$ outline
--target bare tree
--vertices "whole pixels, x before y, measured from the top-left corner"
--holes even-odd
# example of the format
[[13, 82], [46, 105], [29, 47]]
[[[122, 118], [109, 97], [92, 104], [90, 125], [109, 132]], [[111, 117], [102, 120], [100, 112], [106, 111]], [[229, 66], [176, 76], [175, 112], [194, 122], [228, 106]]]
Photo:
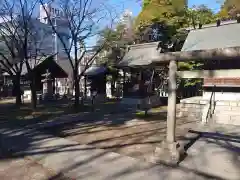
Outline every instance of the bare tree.
[[17, 17], [14, 13], [14, 5], [12, 4], [6, 0], [5, 0], [1, 2], [0, 16], [1, 14], [0, 33], [1, 48], [0, 53], [1, 59], [0, 57], [0, 62], [3, 68], [3, 71], [7, 72], [9, 74], [13, 81], [13, 85], [16, 97], [16, 104], [19, 105], [21, 104], [21, 96], [20, 81], [23, 64], [23, 61], [20, 61], [19, 57], [18, 52], [19, 39], [17, 38], [18, 34], [19, 25], [20, 24], [16, 23]]
[[2, 22], [0, 26], [0, 35], [2, 42], [4, 46], [4, 51], [0, 53], [2, 58], [0, 62], [10, 76], [14, 78], [14, 81], [16, 89], [15, 90], [17, 94], [16, 98], [16, 102], [19, 103], [21, 102], [21, 96], [20, 79], [22, 74], [22, 70], [24, 66], [27, 71], [28, 75], [28, 80], [30, 81], [31, 97], [32, 106], [35, 110], [36, 106], [36, 96], [35, 81], [36, 75], [33, 70], [39, 63], [42, 58], [46, 56], [42, 50], [43, 35], [43, 31], [40, 32], [39, 27], [39, 21], [34, 17], [35, 7], [39, 4], [39, 0], [3, 0], [1, 7], [1, 16]]
[[[103, 20], [105, 24], [104, 27], [108, 25], [112, 26], [115, 18], [114, 18], [112, 9], [110, 10], [107, 5], [99, 0], [68, 0], [70, 1], [60, 0], [55, 2], [59, 8], [61, 12], [54, 12], [45, 5], [42, 0], [40, 0], [43, 6], [47, 16], [47, 19], [53, 30], [56, 34], [62, 45], [71, 66], [72, 72], [73, 83], [75, 92], [75, 99], [74, 103], [75, 107], [79, 107], [80, 90], [79, 83], [81, 78], [84, 74], [87, 69], [93, 64], [95, 58], [101, 51], [105, 45], [104, 43], [99, 46], [94, 48], [94, 52], [89, 59], [84, 58], [87, 51], [92, 48], [87, 47], [86, 42], [91, 38], [93, 38], [99, 35], [101, 30], [101, 23]], [[59, 17], [58, 14], [60, 14], [65, 21], [65, 25], [67, 26], [68, 30], [68, 40], [66, 40], [58, 30], [56, 25]], [[79, 65], [84, 65], [82, 70], [79, 72]], [[106, 37], [105, 42], [109, 40]]]

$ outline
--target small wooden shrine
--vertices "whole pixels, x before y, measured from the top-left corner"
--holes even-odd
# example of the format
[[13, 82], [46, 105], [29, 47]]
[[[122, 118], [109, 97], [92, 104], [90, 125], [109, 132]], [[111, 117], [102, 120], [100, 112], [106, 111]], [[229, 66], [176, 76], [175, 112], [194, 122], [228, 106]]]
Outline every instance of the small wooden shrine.
[[152, 60], [158, 59], [162, 48], [158, 48], [159, 42], [153, 42], [151, 43], [147, 43], [134, 45], [130, 46], [128, 51], [121, 62], [119, 63], [119, 67], [121, 67], [124, 71], [129, 73], [130, 75], [125, 83], [124, 83], [122, 103], [131, 104], [135, 104], [139, 108], [147, 109], [160, 104], [160, 96], [156, 90], [158, 86], [162, 83], [157, 72], [159, 69], [153, 66], [150, 66]]

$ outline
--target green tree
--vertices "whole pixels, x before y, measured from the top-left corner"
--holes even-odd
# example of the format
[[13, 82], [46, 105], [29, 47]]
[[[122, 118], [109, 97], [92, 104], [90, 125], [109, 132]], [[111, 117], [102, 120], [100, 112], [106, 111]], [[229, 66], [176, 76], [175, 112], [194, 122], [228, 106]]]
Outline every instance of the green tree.
[[107, 52], [105, 57], [103, 58], [101, 63], [111, 67], [114, 67], [118, 61], [122, 58], [128, 45], [130, 45], [134, 43], [134, 34], [131, 28], [127, 28], [123, 25], [122, 24], [118, 24], [115, 29], [109, 28], [105, 28], [100, 34], [99, 38], [97, 42], [97, 46], [99, 46], [105, 42], [104, 47], [102, 51], [106, 51]]
[[147, 5], [149, 5], [151, 1], [151, 0], [143, 0], [143, 4], [142, 2], [143, 6], [144, 9]]
[[119, 83], [119, 80], [118, 82], [120, 76], [118, 68], [116, 68], [116, 66], [123, 57], [125, 54], [128, 47], [128, 45], [134, 44], [135, 43], [136, 35], [134, 32], [133, 27], [130, 25], [129, 27], [129, 24], [133, 24], [134, 23], [126, 23], [128, 24], [118, 23], [115, 28], [105, 28], [100, 35], [97, 43], [98, 45], [96, 46], [100, 46], [108, 36], [108, 40], [104, 47], [102, 51], [106, 52], [104, 57], [102, 58], [101, 59], [101, 64], [103, 64], [108, 67], [111, 73], [111, 76], [108, 76], [108, 80], [109, 82], [110, 80], [111, 84], [112, 93], [114, 93], [116, 89], [115, 88], [115, 82]]
[[184, 25], [191, 26], [195, 28], [197, 28], [197, 25], [202, 24], [202, 25], [207, 24], [209, 24], [215, 22], [216, 18], [216, 17], [213, 11], [205, 5], [203, 4], [196, 7], [195, 5], [193, 8], [186, 8], [185, 11], [185, 18], [184, 18], [186, 22], [185, 21]]
[[186, 0], [171, 0], [173, 1], [165, 0], [154, 0], [150, 1], [144, 1], [144, 5], [142, 10], [141, 12], [136, 19], [135, 24], [136, 28], [140, 28], [138, 27], [141, 26], [152, 24], [152, 22], [159, 22], [168, 21], [168, 24], [176, 24], [174, 25], [181, 23], [182, 20], [183, 22], [182, 14], [184, 9], [187, 5]]
[[221, 10], [219, 14], [221, 15], [225, 15], [226, 17], [226, 12], [228, 16], [232, 17], [236, 17], [238, 13], [239, 15], [240, 11], [240, 1], [238, 0], [225, 0], [222, 6]]

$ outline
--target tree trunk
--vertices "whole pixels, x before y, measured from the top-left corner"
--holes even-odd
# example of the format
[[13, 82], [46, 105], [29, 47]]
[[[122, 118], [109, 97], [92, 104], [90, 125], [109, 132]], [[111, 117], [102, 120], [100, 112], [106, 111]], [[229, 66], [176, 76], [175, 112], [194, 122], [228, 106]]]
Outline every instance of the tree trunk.
[[126, 72], [124, 70], [123, 75], [123, 86], [125, 86], [126, 78]]
[[80, 92], [80, 88], [78, 79], [77, 75], [78, 77], [78, 73], [76, 72], [74, 72], [74, 86], [75, 94], [74, 103], [74, 107], [77, 109], [79, 106]]
[[84, 76], [84, 98], [87, 98], [87, 78], [88, 77]]
[[34, 74], [31, 80], [30, 86], [31, 90], [31, 105], [33, 110], [35, 110], [37, 105], [37, 101], [36, 86], [35, 77]]
[[14, 85], [15, 91], [14, 89], [16, 98], [15, 100], [16, 106], [20, 106], [22, 102], [21, 96], [22, 94], [20, 84], [20, 76], [21, 78], [20, 73], [17, 73], [14, 80]]

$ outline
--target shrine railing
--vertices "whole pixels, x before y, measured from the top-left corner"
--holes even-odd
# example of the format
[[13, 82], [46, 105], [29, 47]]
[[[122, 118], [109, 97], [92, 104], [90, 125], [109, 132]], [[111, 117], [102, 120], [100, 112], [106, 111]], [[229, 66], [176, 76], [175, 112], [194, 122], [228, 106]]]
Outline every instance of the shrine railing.
[[209, 105], [206, 118], [206, 122], [211, 122], [212, 121], [212, 117], [214, 113], [215, 109], [215, 104], [216, 106], [215, 102], [216, 104], [215, 99], [215, 85], [212, 90], [211, 96], [209, 101]]

